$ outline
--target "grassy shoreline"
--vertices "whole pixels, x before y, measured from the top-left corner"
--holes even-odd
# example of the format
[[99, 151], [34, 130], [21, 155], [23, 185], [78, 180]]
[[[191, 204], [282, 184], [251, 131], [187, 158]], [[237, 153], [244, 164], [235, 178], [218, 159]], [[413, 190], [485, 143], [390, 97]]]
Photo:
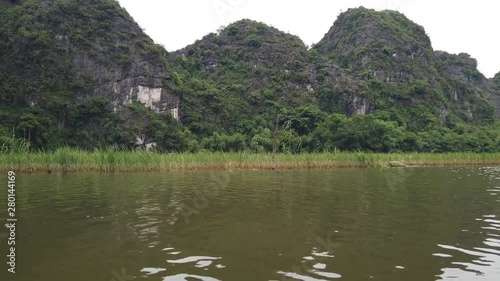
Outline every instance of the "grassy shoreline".
[[398, 153], [386, 154], [380, 153], [346, 152], [290, 154], [277, 154], [275, 166], [270, 153], [224, 153], [202, 152], [193, 154], [187, 153], [176, 153], [164, 154], [149, 152], [118, 151], [111, 149], [96, 150], [92, 152], [76, 149], [62, 148], [52, 152], [16, 152], [4, 154], [0, 154], [0, 171], [12, 170], [21, 173], [48, 172], [108, 172], [119, 171], [123, 172], [138, 171], [198, 170], [205, 169], [215, 170], [232, 169], [256, 169], [261, 170], [274, 169], [308, 169], [354, 167], [389, 167], [389, 162], [398, 161], [407, 166], [448, 166], [481, 165], [500, 165], [500, 153], [447, 153], [443, 154], [425, 153]]

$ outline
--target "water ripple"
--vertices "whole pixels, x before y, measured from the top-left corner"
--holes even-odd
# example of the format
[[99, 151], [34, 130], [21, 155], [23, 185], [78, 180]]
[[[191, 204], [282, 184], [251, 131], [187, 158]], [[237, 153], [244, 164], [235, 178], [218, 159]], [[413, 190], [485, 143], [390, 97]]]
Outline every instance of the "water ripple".
[[151, 275], [156, 274], [167, 270], [163, 268], [144, 268], [139, 272], [143, 272], [148, 273], [145, 275]]
[[288, 272], [278, 271], [277, 273], [286, 277], [298, 280], [307, 281], [326, 281], [328, 280], [315, 278], [313, 277], [307, 276], [292, 272]]
[[[439, 280], [456, 280], [458, 277], [460, 280], [496, 280], [500, 274], [500, 250], [494, 248], [500, 248], [500, 239], [486, 238], [483, 242], [484, 245], [489, 246], [489, 248], [481, 247], [475, 247], [471, 250], [459, 247], [449, 245], [437, 244], [440, 248], [465, 254], [474, 257], [471, 262], [453, 262], [451, 263], [457, 267], [450, 268], [442, 268], [443, 272]], [[497, 226], [498, 220], [490, 219], [496, 217], [493, 215], [485, 215], [484, 217], [489, 219], [480, 220], [490, 225], [488, 226], [483, 226], [482, 229], [492, 230], [496, 231], [500, 230]], [[435, 256], [445, 257], [446, 254], [432, 254]], [[496, 278], [492, 279], [494, 275]]]
[[172, 264], [185, 263], [190, 263], [197, 262], [205, 260], [216, 260], [220, 259], [222, 258], [218, 257], [200, 256], [190, 256], [192, 257], [188, 257], [175, 260], [167, 260], [167, 262]]
[[320, 276], [330, 278], [337, 279], [343, 277], [339, 274], [331, 272], [327, 272], [315, 270], [311, 270], [310, 272]]
[[193, 278], [197, 279], [201, 281], [220, 281], [220, 280], [215, 278], [204, 276], [187, 274], [181, 273], [183, 274], [180, 274], [164, 277], [163, 281], [189, 281], [191, 280], [186, 278]]

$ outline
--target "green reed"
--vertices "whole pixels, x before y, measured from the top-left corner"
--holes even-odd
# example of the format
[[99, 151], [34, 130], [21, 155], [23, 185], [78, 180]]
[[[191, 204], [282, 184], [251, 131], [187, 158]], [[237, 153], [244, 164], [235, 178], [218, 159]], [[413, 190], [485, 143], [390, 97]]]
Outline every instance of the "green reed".
[[[272, 153], [238, 153], [234, 152], [226, 153], [209, 152], [189, 153], [162, 153], [142, 151], [129, 151], [112, 148], [99, 148], [92, 151], [64, 147], [53, 151], [29, 151], [29, 149], [19, 149], [0, 152], [0, 170], [4, 171], [11, 170], [22, 172], [69, 172], [92, 171], [106, 172], [121, 171], [158, 171], [204, 169], [273, 169]], [[471, 153], [467, 152], [455, 153], [375, 153], [334, 151], [327, 153], [276, 154], [276, 169], [283, 169], [357, 167], [388, 167], [389, 161], [398, 161], [407, 166], [452, 166], [475, 165], [500, 165], [500, 153]]]

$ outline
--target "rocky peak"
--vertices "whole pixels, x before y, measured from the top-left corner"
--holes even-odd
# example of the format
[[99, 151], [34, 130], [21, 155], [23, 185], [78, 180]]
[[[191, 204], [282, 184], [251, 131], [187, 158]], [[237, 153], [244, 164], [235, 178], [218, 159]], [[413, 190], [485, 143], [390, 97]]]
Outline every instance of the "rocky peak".
[[483, 86], [487, 86], [488, 82], [484, 75], [477, 69], [477, 60], [466, 53], [452, 54], [442, 51], [436, 51], [435, 54], [436, 62], [436, 66], [440, 73], [446, 77], [450, 79], [457, 79], [465, 83], [470, 82], [476, 84], [480, 84]]
[[391, 82], [407, 81], [414, 79], [428, 80], [428, 66], [433, 60], [431, 43], [422, 26], [416, 24], [400, 13], [395, 11], [377, 11], [361, 7], [354, 9], [350, 9], [340, 15], [331, 28], [324, 37], [315, 47], [322, 54], [336, 61], [341, 67], [361, 71], [369, 71], [376, 79]]
[[299, 37], [286, 33], [264, 23], [246, 19], [242, 19], [220, 29], [216, 34], [228, 39], [227, 43], [243, 44], [247, 43], [251, 46], [258, 47], [258, 44], [253, 44], [252, 39], [258, 38], [261, 43], [273, 44], [282, 43], [287, 43], [287, 45], [305, 48], [305, 45]]
[[240, 20], [218, 30], [217, 33], [212, 33], [197, 41], [193, 44], [177, 52], [176, 55], [181, 54], [186, 57], [198, 57], [204, 60], [205, 67], [210, 68], [214, 68], [223, 61], [233, 59], [244, 62], [253, 68], [270, 66], [277, 67], [289, 68], [289, 62], [294, 61], [305, 61], [307, 56], [307, 50], [305, 44], [296, 36], [288, 34], [277, 29], [260, 22], [245, 19]]

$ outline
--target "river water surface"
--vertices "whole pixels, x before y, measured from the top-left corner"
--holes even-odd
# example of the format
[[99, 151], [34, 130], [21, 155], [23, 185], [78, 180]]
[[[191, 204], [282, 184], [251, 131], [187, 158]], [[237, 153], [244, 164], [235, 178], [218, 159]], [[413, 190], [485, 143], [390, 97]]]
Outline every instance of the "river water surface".
[[[31, 281], [112, 281], [145, 280], [157, 281], [202, 280], [256, 280], [420, 280], [500, 280], [500, 167], [467, 168], [415, 168], [264, 171], [191, 171], [187, 172], [98, 174], [94, 173], [17, 175], [17, 262], [15, 275], [7, 273], [6, 228], [0, 229], [0, 280]], [[6, 187], [1, 193], [0, 217], [5, 222], [7, 196]], [[0, 180], [7, 181], [4, 174]]]

